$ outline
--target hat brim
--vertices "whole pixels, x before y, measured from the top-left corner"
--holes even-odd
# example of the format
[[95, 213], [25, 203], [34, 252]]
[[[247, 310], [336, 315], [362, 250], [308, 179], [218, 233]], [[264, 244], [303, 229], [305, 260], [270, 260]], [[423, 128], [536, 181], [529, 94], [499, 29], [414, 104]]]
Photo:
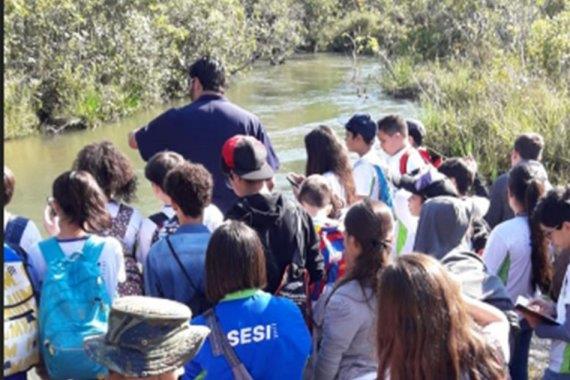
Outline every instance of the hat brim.
[[397, 187], [405, 190], [413, 194], [420, 195], [422, 195], [421, 192], [416, 189], [416, 178], [412, 176], [408, 175], [401, 175], [401, 176], [397, 185]]
[[175, 339], [170, 339], [157, 347], [152, 347], [146, 352], [108, 344], [105, 339], [105, 334], [84, 339], [84, 350], [91, 359], [113, 371], [125, 376], [142, 377], [158, 375], [179, 369], [187, 362], [197, 354], [211, 330], [204, 326], [194, 326], [188, 325], [188, 328], [177, 333]]
[[241, 178], [247, 180], [266, 180], [271, 178], [274, 176], [274, 172], [270, 165], [266, 161], [261, 168], [255, 171], [245, 172], [241, 172], [234, 168], [235, 173]]

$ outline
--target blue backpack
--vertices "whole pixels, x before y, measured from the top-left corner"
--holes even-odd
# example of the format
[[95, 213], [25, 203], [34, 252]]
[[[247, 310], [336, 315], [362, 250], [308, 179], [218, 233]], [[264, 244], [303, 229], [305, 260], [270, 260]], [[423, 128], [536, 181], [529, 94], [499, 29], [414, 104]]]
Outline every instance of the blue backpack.
[[385, 203], [388, 207], [392, 209], [393, 207], [392, 192], [390, 186], [383, 169], [379, 165], [373, 164], [379, 183], [379, 200]]
[[102, 279], [98, 263], [105, 242], [103, 238], [91, 235], [86, 241], [82, 250], [66, 258], [57, 240], [53, 238], [40, 242], [40, 248], [47, 265], [47, 271], [42, 288], [39, 319], [41, 351], [50, 379], [89, 379], [105, 377], [107, 369], [93, 361], [84, 353], [83, 342], [87, 336], [106, 334], [111, 301]]

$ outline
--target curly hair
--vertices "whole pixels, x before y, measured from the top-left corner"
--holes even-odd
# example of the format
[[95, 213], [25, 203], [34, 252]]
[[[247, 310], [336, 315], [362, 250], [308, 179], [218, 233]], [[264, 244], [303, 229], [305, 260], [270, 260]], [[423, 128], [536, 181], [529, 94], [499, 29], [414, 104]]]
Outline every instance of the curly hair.
[[180, 164], [168, 172], [164, 180], [163, 187], [166, 193], [172, 200], [182, 211], [185, 215], [196, 218], [202, 215], [204, 208], [211, 203], [213, 184], [212, 176], [209, 172], [203, 165], [186, 162]]
[[305, 174], [307, 177], [313, 174], [323, 174], [327, 172], [333, 172], [339, 179], [345, 191], [348, 205], [352, 204], [357, 200], [354, 180], [347, 150], [341, 143], [332, 129], [327, 126], [321, 125], [307, 134], [304, 139], [307, 155], [306, 171]]
[[114, 144], [109, 141], [96, 142], [86, 146], [80, 150], [74, 162], [73, 167], [74, 170], [80, 170], [89, 172], [96, 180], [108, 199], [127, 202], [131, 202], [135, 197], [137, 186], [137, 178], [132, 164], [126, 155], [123, 154]]

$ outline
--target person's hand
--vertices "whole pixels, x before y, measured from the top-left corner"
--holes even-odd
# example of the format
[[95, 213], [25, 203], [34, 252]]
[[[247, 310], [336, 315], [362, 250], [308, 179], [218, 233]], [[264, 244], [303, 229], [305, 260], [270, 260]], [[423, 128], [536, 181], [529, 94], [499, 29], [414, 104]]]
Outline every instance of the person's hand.
[[527, 321], [531, 328], [535, 329], [541, 322], [540, 318], [527, 312], [523, 310], [517, 310], [519, 314], [521, 314], [526, 321]]
[[555, 306], [553, 302], [540, 298], [535, 298], [529, 302], [529, 307], [535, 310], [542, 314], [552, 316], [555, 314]]
[[45, 230], [50, 236], [54, 236], [58, 235], [60, 231], [59, 226], [59, 217], [53, 213], [52, 205], [47, 205], [44, 211], [44, 215], [43, 224]]
[[306, 178], [304, 175], [292, 172], [291, 172], [289, 173], [288, 173], [286, 178], [291, 185], [292, 187], [293, 193], [296, 198], [298, 198], [300, 186], [305, 179]]

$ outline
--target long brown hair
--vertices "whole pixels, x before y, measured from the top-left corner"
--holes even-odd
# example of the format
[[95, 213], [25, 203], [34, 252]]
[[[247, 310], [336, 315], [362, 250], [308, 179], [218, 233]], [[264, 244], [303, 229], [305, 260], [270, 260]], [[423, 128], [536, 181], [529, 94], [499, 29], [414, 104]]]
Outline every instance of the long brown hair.
[[386, 266], [388, 260], [390, 247], [391, 242], [387, 241], [389, 233], [393, 230], [393, 222], [390, 209], [384, 203], [373, 200], [366, 199], [353, 205], [348, 211], [344, 221], [346, 234], [353, 237], [357, 241], [361, 248], [361, 252], [357, 257], [354, 265], [336, 287], [335, 290], [349, 281], [356, 280], [365, 294], [364, 287], [371, 287], [374, 295], [377, 290], [377, 285], [378, 271]]
[[539, 223], [534, 216], [534, 212], [537, 204], [545, 192], [546, 174], [541, 164], [536, 161], [523, 161], [517, 165], [509, 172], [508, 185], [509, 192], [517, 201], [524, 208], [524, 212], [527, 213], [530, 232], [531, 248], [531, 259], [532, 275], [531, 280], [532, 286], [540, 288], [544, 293], [548, 292], [552, 278], [553, 269], [549, 259], [547, 248], [547, 243]]
[[106, 209], [106, 199], [102, 190], [91, 174], [85, 171], [67, 171], [58, 176], [55, 180], [52, 186], [52, 195], [63, 213], [62, 217], [87, 232], [94, 233], [102, 233], [110, 227], [111, 222], [111, 218]]
[[305, 175], [309, 176], [313, 174], [323, 174], [330, 171], [334, 173], [338, 178], [346, 193], [348, 206], [357, 200], [354, 180], [347, 150], [337, 137], [332, 129], [327, 126], [321, 125], [310, 132], [305, 136], [304, 140], [307, 153], [307, 158]]
[[497, 379], [505, 377], [505, 370], [501, 360], [477, 330], [475, 323], [468, 314], [458, 285], [435, 259], [423, 254], [410, 254], [399, 257], [393, 264], [387, 266], [380, 275], [378, 292], [377, 347], [379, 363], [378, 378], [383, 379], [388, 375], [394, 379], [457, 379], [465, 377], [471, 379]]

